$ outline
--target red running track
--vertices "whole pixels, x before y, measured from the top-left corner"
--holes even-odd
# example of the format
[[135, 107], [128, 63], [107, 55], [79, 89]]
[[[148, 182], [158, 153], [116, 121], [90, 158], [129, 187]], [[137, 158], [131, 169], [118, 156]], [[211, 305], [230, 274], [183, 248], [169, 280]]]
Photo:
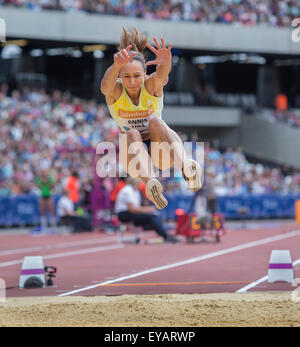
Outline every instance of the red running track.
[[[43, 236], [21, 235], [0, 235], [0, 277], [6, 281], [6, 297], [76, 295], [111, 295], [134, 294], [199, 293], [210, 293], [235, 292], [267, 275], [269, 259], [272, 250], [279, 249], [289, 249], [294, 262], [300, 259], [300, 226], [289, 223], [275, 227], [246, 230], [228, 230], [226, 234], [218, 244], [187, 244], [184, 239], [178, 244], [160, 244], [156, 243], [135, 245], [119, 243], [116, 235], [95, 233], [90, 233], [75, 235], [51, 235]], [[44, 260], [44, 265], [56, 266], [58, 270], [54, 282], [54, 286], [40, 289], [19, 289], [18, 286], [23, 256], [42, 255]], [[263, 281], [253, 286], [248, 291], [291, 291], [295, 289], [290, 283], [269, 283]], [[294, 278], [300, 278], [300, 262], [294, 266]], [[155, 234], [151, 232], [143, 233], [143, 239], [156, 238]]]

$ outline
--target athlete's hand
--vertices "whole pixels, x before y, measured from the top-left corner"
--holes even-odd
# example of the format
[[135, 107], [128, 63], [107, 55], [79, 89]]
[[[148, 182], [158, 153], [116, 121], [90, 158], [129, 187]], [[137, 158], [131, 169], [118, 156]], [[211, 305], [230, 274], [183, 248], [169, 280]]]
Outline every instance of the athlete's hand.
[[132, 46], [133, 45], [130, 45], [125, 48], [127, 49], [122, 49], [122, 50], [114, 54], [113, 58], [114, 60], [114, 64], [120, 68], [125, 65], [131, 62], [133, 58], [136, 54], [138, 52], [132, 52], [129, 56], [129, 52]]
[[161, 47], [156, 37], [153, 38], [157, 48], [155, 48], [149, 43], [147, 43], [147, 47], [156, 55], [156, 59], [148, 62], [146, 64], [147, 66], [152, 65], [159, 65], [170, 64], [172, 59], [171, 48], [172, 48], [172, 44], [170, 44], [168, 48], [165, 45], [165, 43], [163, 37], [161, 37]]

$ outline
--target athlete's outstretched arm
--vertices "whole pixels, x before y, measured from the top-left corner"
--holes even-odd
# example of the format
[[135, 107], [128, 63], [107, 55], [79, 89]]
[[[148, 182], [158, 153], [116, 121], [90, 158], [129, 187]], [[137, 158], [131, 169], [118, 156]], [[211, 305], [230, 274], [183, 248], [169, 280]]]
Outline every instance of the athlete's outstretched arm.
[[152, 45], [148, 43], [147, 46], [156, 56], [155, 60], [146, 63], [147, 66], [152, 65], [157, 65], [156, 72], [152, 73], [154, 85], [156, 90], [161, 88], [168, 83], [168, 76], [171, 70], [172, 62], [172, 56], [171, 52], [172, 44], [167, 48], [164, 40], [161, 36], [161, 46], [156, 37], [153, 38], [157, 48], [154, 48]]
[[107, 69], [101, 82], [100, 89], [103, 95], [104, 94], [105, 96], [109, 95], [113, 95], [115, 90], [115, 85], [118, 78], [120, 68], [114, 64]]
[[121, 67], [132, 61], [133, 57], [135, 56], [136, 52], [132, 52], [129, 56], [129, 52], [132, 46], [131, 44], [124, 49], [114, 54], [114, 61], [113, 65], [109, 67], [105, 73], [100, 86], [101, 91], [105, 96], [114, 94], [116, 85], [116, 82], [118, 78]]

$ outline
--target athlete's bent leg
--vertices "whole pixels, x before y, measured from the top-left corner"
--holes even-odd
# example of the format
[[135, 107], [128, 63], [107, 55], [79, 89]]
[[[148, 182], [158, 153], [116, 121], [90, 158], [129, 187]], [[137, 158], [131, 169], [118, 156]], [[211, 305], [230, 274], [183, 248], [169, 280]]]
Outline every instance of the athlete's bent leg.
[[149, 127], [151, 142], [151, 157], [154, 165], [161, 170], [166, 170], [174, 165], [181, 170], [184, 161], [186, 156], [184, 149], [183, 144], [179, 136], [170, 128], [167, 125], [164, 121], [158, 118], [155, 118], [149, 121]]
[[149, 123], [149, 127], [151, 142], [151, 157], [155, 166], [158, 166], [161, 170], [165, 170], [174, 165], [178, 169], [183, 171], [183, 175], [188, 184], [191, 191], [198, 191], [202, 186], [202, 169], [198, 162], [187, 157], [182, 141], [176, 132], [171, 129], [164, 121], [158, 118], [154, 118]]
[[136, 129], [132, 129], [127, 132], [121, 134], [120, 139], [120, 155], [119, 159], [125, 171], [132, 177], [137, 177], [142, 179], [146, 183], [150, 178], [154, 177], [154, 170], [151, 158], [148, 153], [144, 146], [140, 133]]
[[163, 197], [162, 193], [163, 189], [159, 181], [155, 178], [155, 174], [151, 158], [142, 141], [141, 134], [136, 130], [131, 128], [131, 130], [121, 135], [120, 152], [120, 161], [125, 171], [132, 177], [137, 177], [141, 178], [146, 185], [146, 194], [149, 200], [153, 202], [158, 209], [161, 209], [167, 206], [167, 200]]

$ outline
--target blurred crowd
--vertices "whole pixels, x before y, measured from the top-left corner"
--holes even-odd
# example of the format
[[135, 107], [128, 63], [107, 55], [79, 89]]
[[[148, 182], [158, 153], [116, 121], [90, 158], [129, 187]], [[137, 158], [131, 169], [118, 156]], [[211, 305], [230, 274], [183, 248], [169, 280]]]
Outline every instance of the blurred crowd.
[[[204, 159], [205, 157], [205, 182], [203, 192], [209, 196], [229, 196], [247, 194], [269, 194], [276, 193], [281, 194], [296, 193], [300, 193], [300, 171], [289, 167], [285, 165], [281, 167], [272, 167], [259, 163], [251, 163], [246, 157], [241, 147], [234, 149], [230, 147], [221, 150], [205, 142]], [[175, 178], [175, 180], [167, 180], [165, 185], [168, 193], [178, 193], [183, 192], [188, 195], [189, 192], [184, 181], [180, 178]]]
[[264, 23], [275, 26], [291, 26], [291, 21], [295, 18], [300, 17], [300, 0], [0, 0], [0, 4], [27, 8], [32, 10], [51, 9], [66, 11], [81, 11], [92, 13], [115, 15], [119, 15], [142, 18], [149, 20], [159, 19], [175, 21], [192, 21], [212, 23], [216, 22], [228, 24], [235, 23], [240, 23], [244, 25], [255, 25]]
[[4, 83], [0, 88], [0, 195], [16, 195], [39, 191], [35, 185], [35, 179], [40, 176], [43, 170], [48, 170], [49, 175], [53, 177], [56, 183], [54, 193], [61, 193], [65, 182], [72, 172], [77, 172], [83, 188], [92, 183], [94, 173], [91, 167], [96, 146], [101, 141], [116, 142], [118, 130], [114, 121], [107, 115], [106, 108], [91, 100], [87, 101], [72, 97], [67, 93], [62, 93], [56, 90], [51, 95], [42, 90], [29, 89], [15, 90], [8, 97], [8, 87]]
[[290, 169], [286, 166], [280, 168], [276, 167], [272, 168], [266, 165], [259, 163], [252, 163], [247, 160], [241, 148], [232, 149], [228, 148], [222, 153], [216, 148], [207, 147], [206, 152], [206, 177], [216, 195], [235, 195], [251, 193], [256, 194], [281, 193], [300, 193], [300, 171]]
[[256, 115], [270, 122], [280, 122], [288, 125], [291, 127], [300, 128], [300, 114], [299, 110], [288, 110], [285, 112], [280, 111], [276, 110], [265, 109], [261, 109]]
[[270, 122], [278, 122], [285, 123], [291, 127], [300, 128], [300, 96], [297, 96], [295, 106], [298, 108], [293, 109], [289, 108], [288, 98], [284, 93], [280, 93], [275, 97], [274, 108], [272, 109], [266, 109], [259, 107], [255, 110], [255, 114], [260, 117]]
[[[117, 147], [119, 131], [115, 122], [108, 114], [105, 106], [92, 100], [86, 101], [56, 90], [49, 94], [42, 90], [25, 88], [9, 93], [7, 84], [1, 84], [0, 90], [0, 196], [17, 195], [29, 193], [39, 194], [39, 189], [35, 181], [45, 170], [54, 179], [55, 185], [53, 193], [61, 194], [68, 178], [76, 171], [80, 185], [81, 193], [92, 189], [94, 176], [93, 161], [96, 146], [102, 141], [113, 142]], [[281, 193], [300, 192], [300, 172], [286, 168], [271, 168], [265, 165], [250, 163], [246, 158], [241, 148], [234, 149], [228, 148], [222, 151], [205, 142], [205, 168], [206, 188], [214, 195], [228, 195], [248, 193]], [[184, 178], [180, 177], [162, 178], [167, 192], [176, 192], [189, 193]], [[106, 190], [112, 190], [115, 183], [114, 179], [105, 179], [104, 184]], [[180, 134], [183, 141], [198, 141], [196, 133], [189, 137], [184, 133]]]

